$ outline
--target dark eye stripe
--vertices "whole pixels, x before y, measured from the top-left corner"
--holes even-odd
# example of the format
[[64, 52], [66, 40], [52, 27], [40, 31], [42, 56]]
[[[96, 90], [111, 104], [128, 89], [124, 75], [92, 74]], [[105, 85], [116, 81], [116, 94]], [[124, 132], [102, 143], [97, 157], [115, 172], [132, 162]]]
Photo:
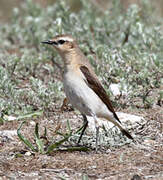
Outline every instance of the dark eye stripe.
[[57, 45], [58, 45], [58, 43], [54, 41], [53, 40], [52, 44]]
[[63, 44], [67, 41], [61, 40], [60, 40], [56, 43], [61, 44]]

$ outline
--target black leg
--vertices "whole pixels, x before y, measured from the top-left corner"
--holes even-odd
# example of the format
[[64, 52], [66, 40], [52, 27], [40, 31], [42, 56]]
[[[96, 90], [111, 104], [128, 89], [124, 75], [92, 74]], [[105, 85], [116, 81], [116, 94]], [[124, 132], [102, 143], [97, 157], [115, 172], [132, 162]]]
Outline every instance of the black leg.
[[98, 151], [98, 147], [99, 135], [99, 127], [96, 127], [96, 153]]
[[86, 115], [82, 114], [84, 122], [82, 131], [79, 138], [78, 143], [79, 144], [82, 137], [88, 125], [88, 121]]

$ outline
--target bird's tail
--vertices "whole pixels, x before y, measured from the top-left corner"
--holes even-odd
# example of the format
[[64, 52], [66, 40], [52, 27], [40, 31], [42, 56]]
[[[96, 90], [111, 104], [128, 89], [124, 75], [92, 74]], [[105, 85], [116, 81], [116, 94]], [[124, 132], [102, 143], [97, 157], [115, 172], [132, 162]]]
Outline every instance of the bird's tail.
[[127, 136], [129, 139], [134, 140], [134, 139], [127, 130], [123, 129], [121, 129], [122, 134]]
[[127, 136], [129, 139], [133, 140], [134, 139], [127, 130], [124, 129], [121, 123], [118, 122], [114, 123], [114, 124], [118, 126], [121, 131], [123, 135]]
[[114, 118], [109, 118], [107, 115], [107, 119], [117, 126], [118, 126], [121, 131], [123, 135], [127, 136], [129, 139], [134, 140], [134, 139], [127, 130], [124, 129], [120, 121], [116, 121], [118, 120]]

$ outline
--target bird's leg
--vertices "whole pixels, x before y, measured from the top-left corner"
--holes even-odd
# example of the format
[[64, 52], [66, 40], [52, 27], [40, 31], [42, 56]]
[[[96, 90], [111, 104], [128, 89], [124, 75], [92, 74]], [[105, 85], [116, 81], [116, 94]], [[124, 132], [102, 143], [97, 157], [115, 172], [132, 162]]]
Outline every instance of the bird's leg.
[[97, 126], [96, 129], [96, 153], [98, 149], [98, 145], [99, 133], [99, 126]]
[[82, 137], [88, 125], [88, 121], [86, 115], [82, 114], [84, 122], [83, 128], [79, 138], [78, 143], [79, 144]]
[[98, 149], [98, 145], [99, 135], [99, 128], [98, 121], [96, 115], [92, 114], [93, 117], [95, 122], [96, 132], [96, 153]]

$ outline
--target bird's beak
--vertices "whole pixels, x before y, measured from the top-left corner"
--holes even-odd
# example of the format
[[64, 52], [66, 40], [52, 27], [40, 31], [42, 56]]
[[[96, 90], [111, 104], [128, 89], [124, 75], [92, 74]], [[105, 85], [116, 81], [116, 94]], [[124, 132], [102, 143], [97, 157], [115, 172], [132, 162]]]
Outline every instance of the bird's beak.
[[48, 41], [44, 41], [40, 43], [52, 45], [57, 45], [57, 42], [50, 40], [46, 40]]

